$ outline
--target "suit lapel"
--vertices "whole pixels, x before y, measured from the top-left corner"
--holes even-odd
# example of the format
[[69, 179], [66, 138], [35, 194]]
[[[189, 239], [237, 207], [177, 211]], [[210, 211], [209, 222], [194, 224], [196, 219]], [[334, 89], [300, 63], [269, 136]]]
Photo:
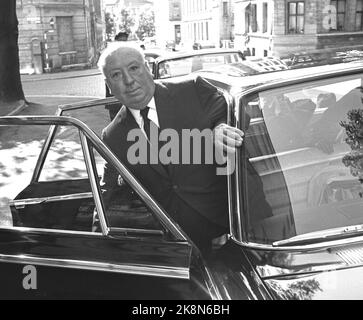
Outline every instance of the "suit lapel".
[[[119, 133], [126, 137], [125, 141], [126, 140], [129, 132], [134, 129], [139, 129], [139, 127], [134, 117], [128, 108], [124, 107], [124, 109], [120, 114], [120, 121], [122, 121], [123, 125], [121, 126], [122, 130], [123, 131]], [[165, 178], [169, 178], [168, 177], [167, 173], [164, 168], [161, 164], [151, 164], [150, 162], [149, 166], [159, 174]], [[122, 151], [126, 156], [129, 149], [135, 142], [127, 141], [126, 142], [126, 148]], [[148, 147], [148, 153], [150, 150], [150, 143], [149, 143], [144, 135], [142, 135], [142, 139], [145, 139], [147, 143]]]

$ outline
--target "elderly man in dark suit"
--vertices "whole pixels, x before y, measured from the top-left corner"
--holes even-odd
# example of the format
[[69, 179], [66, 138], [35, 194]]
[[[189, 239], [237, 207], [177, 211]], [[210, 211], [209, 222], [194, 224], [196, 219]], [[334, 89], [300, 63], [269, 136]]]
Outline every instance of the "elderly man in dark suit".
[[[113, 47], [108, 47], [99, 60], [99, 66], [105, 76], [105, 80], [112, 93], [123, 105], [116, 117], [103, 132], [103, 140], [151, 194], [166, 210], [200, 249], [206, 252], [210, 249], [212, 239], [227, 232], [228, 220], [227, 177], [218, 175], [216, 160], [212, 163], [202, 163], [207, 156], [203, 150], [201, 164], [175, 162], [166, 164], [159, 160], [154, 164], [149, 160], [145, 163], [133, 164], [129, 162], [129, 150], [135, 142], [127, 140], [130, 130], [141, 130], [149, 151], [154, 149], [150, 147], [150, 133], [171, 129], [181, 137], [184, 129], [199, 130], [210, 129], [212, 142], [221, 151], [234, 151], [236, 147], [241, 146], [244, 132], [226, 125], [227, 104], [224, 98], [216, 88], [201, 78], [175, 83], [155, 83], [142, 54], [138, 48], [116, 42]], [[106, 164], [103, 179], [104, 186], [108, 191], [117, 185], [117, 173]], [[180, 159], [182, 159], [183, 146], [179, 145]]]

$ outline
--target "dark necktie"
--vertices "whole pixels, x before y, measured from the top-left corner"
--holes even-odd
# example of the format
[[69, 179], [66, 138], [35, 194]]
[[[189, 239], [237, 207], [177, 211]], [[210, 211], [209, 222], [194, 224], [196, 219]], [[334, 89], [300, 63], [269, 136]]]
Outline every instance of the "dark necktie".
[[[143, 110], [140, 110], [140, 115], [142, 116], [144, 124], [144, 130], [150, 142], [150, 120], [148, 117], [148, 113], [150, 109], [147, 105]], [[159, 129], [157, 125], [153, 123], [154, 126], [156, 127], [158, 136], [157, 139], [159, 140], [160, 129]], [[163, 143], [159, 141], [158, 142], [158, 148], [160, 152], [160, 148], [165, 144], [165, 142]], [[168, 174], [168, 166], [166, 165], [162, 165], [163, 167], [166, 171]]]
[[149, 140], [150, 140], [150, 121], [148, 117], [149, 107], [147, 106], [142, 110], [140, 110], [140, 113], [143, 119], [144, 125], [144, 130]]

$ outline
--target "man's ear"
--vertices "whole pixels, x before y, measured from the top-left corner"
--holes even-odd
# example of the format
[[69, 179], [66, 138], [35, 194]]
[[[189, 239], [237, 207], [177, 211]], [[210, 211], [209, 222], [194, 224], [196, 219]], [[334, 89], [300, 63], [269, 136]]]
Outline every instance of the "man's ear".
[[149, 63], [146, 61], [144, 63], [147, 69], [147, 71], [148, 69], [151, 74], [151, 71]]
[[104, 80], [106, 86], [111, 93], [111, 89], [107, 81], [107, 79]]

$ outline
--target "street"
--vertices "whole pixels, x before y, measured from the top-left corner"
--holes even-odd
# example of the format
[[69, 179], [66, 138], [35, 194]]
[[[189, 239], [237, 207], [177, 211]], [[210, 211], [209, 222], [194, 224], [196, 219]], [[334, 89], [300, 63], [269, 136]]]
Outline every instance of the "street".
[[[101, 98], [105, 96], [105, 87], [103, 79], [96, 69], [89, 70], [85, 70], [69, 72], [64, 72], [55, 74], [31, 75], [22, 76], [22, 83], [25, 96], [28, 101], [53, 107], [65, 103], [75, 102], [91, 100], [97, 98]], [[54, 108], [49, 108], [50, 113], [51, 115]]]

